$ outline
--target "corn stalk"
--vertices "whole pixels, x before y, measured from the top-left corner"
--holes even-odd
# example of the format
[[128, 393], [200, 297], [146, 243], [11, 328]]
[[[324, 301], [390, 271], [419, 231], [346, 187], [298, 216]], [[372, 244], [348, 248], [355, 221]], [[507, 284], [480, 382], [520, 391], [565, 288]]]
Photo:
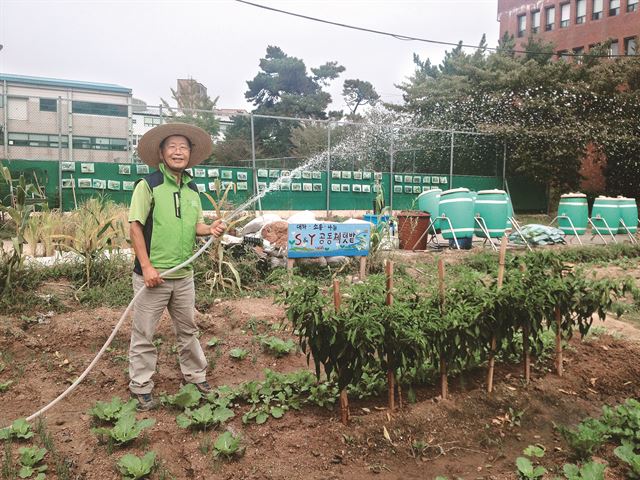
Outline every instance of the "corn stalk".
[[[220, 241], [214, 242], [208, 254], [212, 264], [212, 268], [205, 275], [205, 281], [210, 287], [210, 294], [215, 289], [221, 288], [225, 291], [227, 287], [240, 290], [242, 289], [241, 280], [239, 273], [231, 260], [227, 258], [226, 251]], [[205, 192], [203, 193], [211, 203], [216, 213], [216, 218], [222, 220], [230, 228], [239, 222], [243, 217], [232, 219], [225, 221], [225, 213], [224, 209], [228, 210], [231, 205], [226, 201], [233, 184], [229, 184], [223, 191], [220, 180], [216, 178], [215, 185], [216, 198]]]

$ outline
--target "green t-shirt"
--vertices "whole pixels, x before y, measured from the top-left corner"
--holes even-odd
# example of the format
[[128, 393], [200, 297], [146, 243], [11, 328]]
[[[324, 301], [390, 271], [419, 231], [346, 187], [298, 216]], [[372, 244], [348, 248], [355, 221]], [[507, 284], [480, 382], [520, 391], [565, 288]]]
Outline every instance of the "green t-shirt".
[[[161, 173], [152, 174], [151, 185], [145, 180], [138, 182], [132, 196], [129, 213], [129, 222], [138, 221], [143, 227], [145, 240], [149, 246], [149, 256], [152, 265], [161, 273], [185, 261], [192, 255], [195, 243], [196, 225], [204, 222], [199, 194], [189, 185], [190, 179], [184, 172], [182, 184], [179, 186], [174, 176], [161, 164], [159, 168]], [[163, 278], [176, 279], [192, 275], [193, 266], [189, 265]], [[147, 226], [148, 220], [154, 223]]]

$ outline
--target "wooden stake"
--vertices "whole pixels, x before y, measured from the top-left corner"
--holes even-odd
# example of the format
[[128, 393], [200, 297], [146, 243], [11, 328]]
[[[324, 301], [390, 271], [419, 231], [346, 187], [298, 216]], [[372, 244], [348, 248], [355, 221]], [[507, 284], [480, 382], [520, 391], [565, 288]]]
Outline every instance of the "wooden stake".
[[[340, 405], [341, 423], [348, 425], [350, 417], [349, 405], [347, 389], [345, 388], [341, 390], [339, 399]], [[341, 305], [341, 300], [340, 285], [338, 280], [334, 278], [333, 283], [333, 288], [334, 306], [337, 313], [340, 309]]]
[[556, 357], [555, 361], [556, 371], [559, 377], [563, 377], [563, 360], [562, 337], [562, 316], [559, 307], [555, 307], [556, 333], [556, 344], [555, 351]]
[[[386, 261], [385, 265], [386, 285], [387, 292], [386, 297], [386, 304], [390, 306], [393, 304], [393, 269], [394, 265], [392, 261]], [[389, 366], [387, 371], [388, 393], [388, 407], [391, 412], [395, 409], [395, 377], [394, 372]], [[387, 357], [387, 365], [390, 366], [393, 362], [393, 358]]]
[[[487, 392], [492, 393], [493, 389], [493, 385], [495, 362], [495, 355], [497, 347], [497, 338], [494, 332], [491, 338], [488, 369], [487, 380]], [[497, 283], [497, 289], [499, 290], [502, 288], [504, 277], [506, 250], [508, 238], [505, 234], [502, 238], [499, 256], [499, 265]]]
[[293, 270], [295, 262], [295, 259], [289, 258], [287, 258], [287, 270], [290, 277], [293, 273]]
[[530, 352], [529, 337], [530, 332], [529, 325], [523, 325], [523, 342], [524, 364], [524, 375], [525, 383], [529, 384], [530, 380], [531, 364]]
[[[445, 285], [444, 281], [445, 277], [444, 262], [442, 258], [439, 258], [438, 263], [439, 294], [440, 298], [440, 308], [441, 314], [444, 314], [445, 298]], [[441, 396], [443, 400], [448, 398], [448, 389], [447, 366], [442, 352], [441, 351], [440, 356], [441, 391]]]
[[[525, 384], [530, 384], [531, 363], [530, 350], [530, 345], [529, 340], [530, 330], [529, 325], [525, 324], [526, 325], [522, 325], [523, 335], [523, 350], [524, 364], [523, 362]], [[523, 263], [520, 267], [521, 272], [526, 272], [526, 267]]]
[[363, 256], [361, 256], [359, 262], [359, 275], [360, 281], [364, 281], [366, 277], [366, 261], [367, 257]]

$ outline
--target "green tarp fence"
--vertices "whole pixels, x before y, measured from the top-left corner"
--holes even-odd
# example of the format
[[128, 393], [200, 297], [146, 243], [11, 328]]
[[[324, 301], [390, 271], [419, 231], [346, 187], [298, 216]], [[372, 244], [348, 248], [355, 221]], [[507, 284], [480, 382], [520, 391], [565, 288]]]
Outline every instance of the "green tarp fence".
[[[362, 171], [321, 171], [294, 172], [288, 181], [280, 180], [278, 189], [267, 193], [260, 201], [250, 205], [248, 209], [277, 210], [372, 210], [378, 189], [382, 188], [386, 206], [392, 206], [394, 210], [415, 209], [418, 194], [430, 188], [446, 189], [464, 187], [475, 191], [487, 189], [505, 188], [501, 177], [455, 175], [450, 179], [448, 173], [397, 173]], [[25, 160], [1, 161], [11, 171], [14, 181], [23, 173], [28, 183], [37, 184], [47, 197], [49, 206], [54, 209], [60, 207], [60, 196], [64, 212], [72, 210], [85, 199], [98, 195], [103, 195], [119, 203], [128, 204], [136, 181], [149, 173], [145, 164], [119, 164], [91, 162], [68, 162]], [[248, 168], [203, 165], [192, 169], [192, 175], [201, 192], [206, 192], [216, 199], [216, 179], [223, 188], [229, 183], [233, 184], [226, 201], [237, 207], [254, 195], [254, 171]], [[547, 211], [547, 195], [544, 186], [523, 178], [509, 178], [508, 182], [515, 210], [519, 212], [543, 213]], [[284, 175], [292, 174], [290, 170], [258, 168], [256, 172], [257, 191], [268, 188]], [[3, 183], [0, 187], [0, 197], [5, 205], [9, 194], [8, 186]], [[204, 210], [213, 208], [206, 196], [202, 195]], [[58, 188], [61, 177], [62, 189]]]

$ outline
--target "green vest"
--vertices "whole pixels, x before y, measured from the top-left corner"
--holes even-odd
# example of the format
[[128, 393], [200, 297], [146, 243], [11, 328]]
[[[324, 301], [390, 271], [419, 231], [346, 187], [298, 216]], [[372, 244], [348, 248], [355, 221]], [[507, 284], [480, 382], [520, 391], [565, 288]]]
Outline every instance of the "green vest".
[[[185, 172], [181, 175], [183, 180], [179, 186], [173, 175], [161, 164], [159, 170], [145, 177], [141, 181], [146, 182], [151, 192], [152, 199], [149, 213], [144, 225], [143, 231], [148, 254], [153, 267], [161, 271], [167, 270], [176, 266], [190, 258], [193, 253], [196, 236], [196, 226], [201, 217], [201, 204], [197, 186]], [[183, 278], [191, 274], [192, 266], [190, 265], [165, 278]], [[136, 257], [134, 272], [142, 274], [140, 265]]]

